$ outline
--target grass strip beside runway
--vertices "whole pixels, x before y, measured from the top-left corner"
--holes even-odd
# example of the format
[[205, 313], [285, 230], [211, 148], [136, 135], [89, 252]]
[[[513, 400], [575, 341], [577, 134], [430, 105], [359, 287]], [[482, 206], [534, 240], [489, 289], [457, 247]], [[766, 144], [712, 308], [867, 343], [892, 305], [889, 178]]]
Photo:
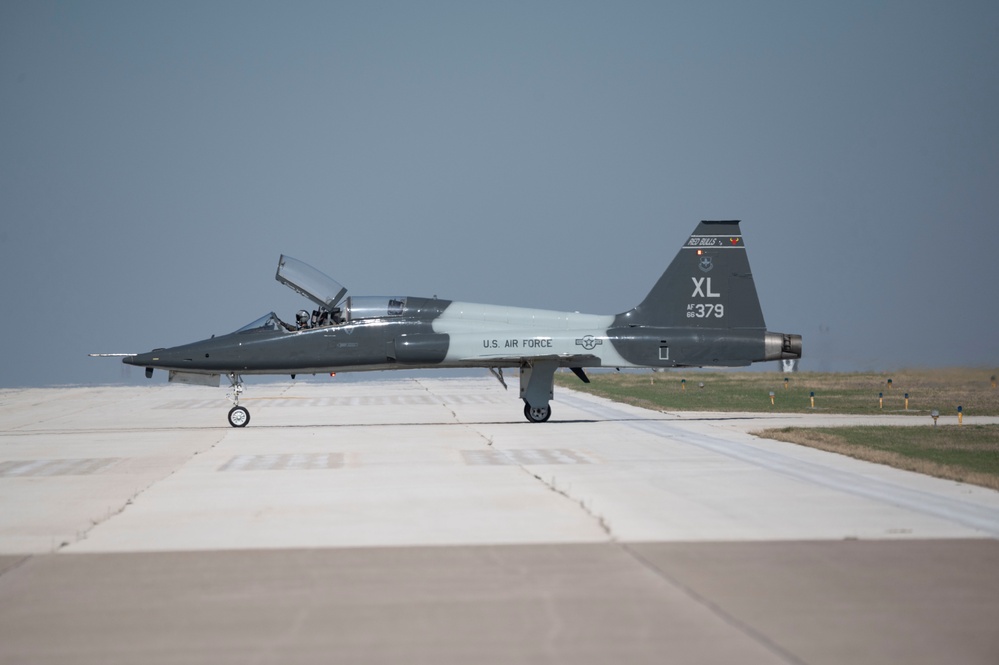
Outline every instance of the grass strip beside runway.
[[804, 445], [869, 461], [947, 479], [979, 485], [999, 490], [999, 425], [979, 425], [975, 426], [918, 427], [865, 426], [811, 429], [790, 427], [765, 430], [753, 433], [758, 436]]
[[889, 373], [794, 373], [737, 371], [711, 372], [678, 369], [660, 372], [612, 372], [589, 370], [591, 383], [584, 384], [569, 373], [555, 375], [560, 385], [645, 408], [667, 411], [741, 411], [775, 413], [887, 414], [926, 417], [935, 409], [943, 416], [956, 416], [959, 405], [965, 415], [999, 416], [999, 388], [993, 388], [991, 379], [999, 370], [958, 368], [927, 370], [905, 370]]

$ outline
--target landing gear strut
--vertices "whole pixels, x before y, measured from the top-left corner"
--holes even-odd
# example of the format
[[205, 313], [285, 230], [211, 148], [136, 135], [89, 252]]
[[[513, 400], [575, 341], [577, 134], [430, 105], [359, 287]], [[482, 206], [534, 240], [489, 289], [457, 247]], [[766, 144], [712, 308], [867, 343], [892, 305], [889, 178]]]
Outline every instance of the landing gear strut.
[[234, 404], [228, 415], [229, 424], [233, 427], [244, 427], [250, 422], [250, 414], [247, 408], [238, 405], [240, 395], [243, 391], [242, 379], [240, 375], [233, 373], [229, 373], [228, 377], [231, 383], [231, 388], [226, 397]]

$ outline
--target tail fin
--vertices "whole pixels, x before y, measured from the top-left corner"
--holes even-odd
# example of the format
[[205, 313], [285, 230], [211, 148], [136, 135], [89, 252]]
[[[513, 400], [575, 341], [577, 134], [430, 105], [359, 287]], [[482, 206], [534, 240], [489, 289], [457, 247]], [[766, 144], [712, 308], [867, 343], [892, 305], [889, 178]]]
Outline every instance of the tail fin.
[[622, 325], [688, 328], [766, 329], [765, 323], [738, 221], [701, 221], [642, 303], [633, 309], [618, 316], [618, 323]]

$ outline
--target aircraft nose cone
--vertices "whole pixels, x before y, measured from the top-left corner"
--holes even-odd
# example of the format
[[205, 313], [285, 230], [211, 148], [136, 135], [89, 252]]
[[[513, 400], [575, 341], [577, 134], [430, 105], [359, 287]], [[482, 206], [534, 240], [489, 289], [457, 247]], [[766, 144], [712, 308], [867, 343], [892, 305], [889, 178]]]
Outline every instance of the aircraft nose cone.
[[135, 355], [135, 356], [123, 358], [123, 362], [135, 366], [150, 368], [172, 368], [178, 365], [179, 359], [172, 349], [157, 349], [152, 351]]
[[134, 356], [123, 357], [122, 360], [123, 363], [135, 366], [148, 366], [153, 360], [155, 354], [151, 352], [148, 353], [138, 354]]
[[146, 353], [141, 353], [131, 357], [123, 358], [124, 362], [131, 365], [148, 368], [168, 369], [182, 371], [198, 371], [224, 369], [231, 369], [230, 365], [239, 360], [239, 345], [227, 336], [212, 338], [171, 348], [158, 348]]
[[180, 368], [194, 363], [196, 358], [204, 357], [204, 351], [198, 347], [199, 343], [176, 347], [155, 349], [149, 352], [140, 354], [123, 360], [129, 364], [137, 366], [160, 368]]

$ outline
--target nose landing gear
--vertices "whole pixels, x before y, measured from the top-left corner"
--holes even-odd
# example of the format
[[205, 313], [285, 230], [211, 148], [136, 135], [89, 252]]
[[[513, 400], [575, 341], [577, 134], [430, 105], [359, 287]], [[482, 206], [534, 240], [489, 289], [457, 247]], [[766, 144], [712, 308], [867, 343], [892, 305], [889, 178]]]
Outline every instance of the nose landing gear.
[[233, 373], [228, 373], [228, 377], [232, 386], [226, 397], [234, 404], [228, 415], [229, 424], [233, 427], [244, 427], [250, 422], [250, 412], [244, 407], [238, 405], [239, 397], [243, 390], [242, 380], [240, 375]]

